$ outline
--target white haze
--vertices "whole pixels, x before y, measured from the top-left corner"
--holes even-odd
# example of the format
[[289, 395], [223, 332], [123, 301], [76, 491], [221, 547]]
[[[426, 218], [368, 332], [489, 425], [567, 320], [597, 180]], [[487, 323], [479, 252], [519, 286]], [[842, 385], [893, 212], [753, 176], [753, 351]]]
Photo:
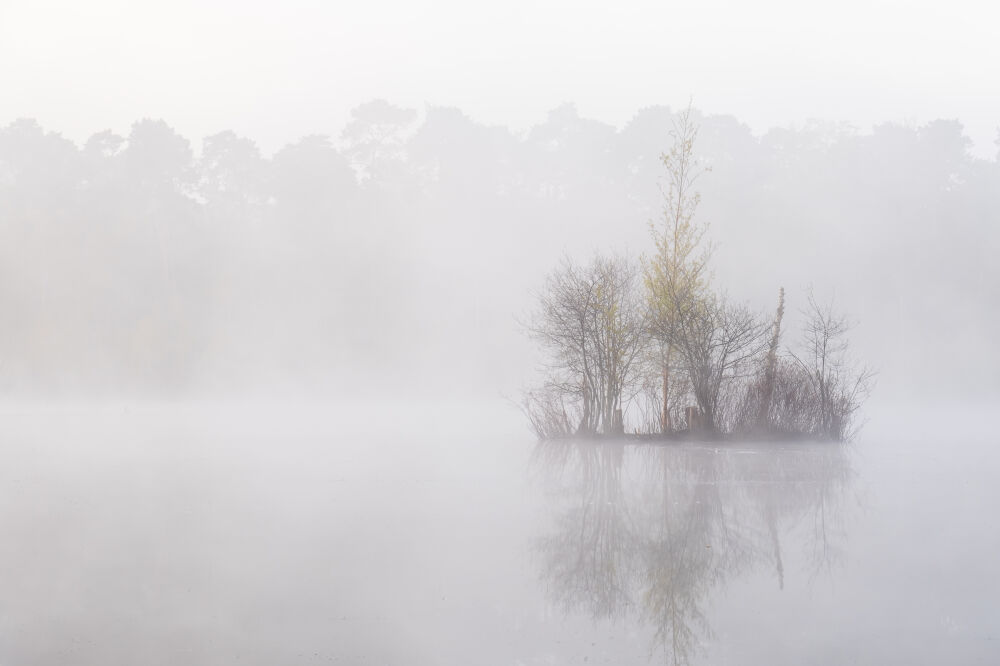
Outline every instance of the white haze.
[[[973, 2], [719, 3], [424, 3], [0, 1], [0, 532], [0, 664], [412, 663], [416, 664], [711, 663], [996, 663], [997, 462], [993, 416], [999, 382], [1000, 200], [998, 47], [994, 21]], [[539, 450], [515, 402], [542, 364], [522, 325], [547, 274], [565, 254], [583, 260], [596, 251], [649, 255], [672, 120], [691, 100], [700, 132], [695, 153], [713, 168], [700, 179], [699, 219], [711, 225], [713, 284], [763, 313], [774, 312], [779, 286], [787, 290], [785, 344], [792, 344], [808, 288], [855, 320], [852, 352], [880, 372], [859, 441], [846, 448], [804, 444], [577, 445]], [[672, 629], [693, 629], [687, 649], [656, 642], [648, 605], [664, 597], [686, 603]]]
[[[0, 333], [0, 385], [15, 393], [150, 392], [373, 390], [380, 393], [457, 387], [496, 396], [514, 394], [537, 363], [514, 320], [530, 308], [531, 292], [562, 253], [582, 256], [599, 249], [649, 253], [648, 228], [660, 207], [658, 155], [668, 147], [671, 114], [693, 99], [703, 127], [697, 153], [714, 167], [702, 182], [702, 219], [712, 226], [717, 283], [738, 299], [770, 311], [779, 285], [788, 289], [790, 310], [797, 310], [809, 285], [858, 320], [857, 350], [879, 369], [887, 389], [949, 395], [993, 389], [998, 357], [991, 349], [998, 276], [989, 265], [997, 245], [997, 135], [1000, 95], [992, 70], [1000, 49], [974, 4], [848, 3], [822, 9], [794, 3], [508, 3], [478, 7], [462, 3], [140, 3], [107, 1], [91, 3], [37, 2], [0, 5], [0, 127], [7, 126], [0, 162], [4, 295], [12, 319]], [[412, 112], [393, 126], [376, 175], [367, 173], [371, 156], [344, 132], [360, 109], [362, 125], [380, 114], [360, 107], [375, 98]], [[164, 180], [170, 202], [135, 190], [136, 161], [168, 151], [171, 173], [153, 165], [143, 177]], [[137, 121], [163, 118], [142, 146], [129, 140]], [[148, 227], [134, 225], [153, 206], [179, 206]], [[206, 137], [217, 137], [214, 168], [205, 159]], [[315, 135], [315, 140], [297, 153], [283, 149]], [[168, 338], [180, 348], [156, 356]], [[172, 307], [143, 310], [144, 299]]]
[[524, 0], [491, 4], [444, 1], [413, 3], [391, 0], [327, 3], [304, 0], [281, 2], [153, 2], [40, 0], [0, 3], [0, 97], [6, 117], [29, 116], [78, 140], [108, 126], [122, 133], [138, 117], [166, 117], [185, 136], [202, 137], [228, 128], [255, 138], [267, 153], [304, 134], [338, 132], [354, 103], [381, 96], [414, 108], [429, 104], [461, 107], [481, 122], [527, 128], [560, 103], [575, 101], [584, 115], [621, 127], [638, 108], [653, 104], [681, 105], [691, 96], [708, 112], [736, 114], [757, 132], [814, 118], [852, 122], [863, 130], [883, 121], [920, 124], [939, 118], [958, 118], [967, 126], [978, 156], [992, 156], [1000, 105], [1000, 88], [995, 82], [1000, 49], [982, 3], [970, 0], [949, 3], [855, 0], [828, 5], [770, 0], [763, 2], [531, 2]]
[[[0, 252], [7, 319], [0, 333], [0, 387], [13, 396], [187, 396], [329, 392], [389, 396], [438, 393], [514, 396], [539, 363], [521, 325], [546, 274], [564, 254], [583, 258], [600, 249], [647, 255], [652, 247], [648, 228], [662, 210], [660, 154], [669, 146], [673, 110], [663, 106], [640, 108], [621, 130], [581, 115], [572, 104], [561, 105], [523, 134], [480, 123], [457, 108], [431, 107], [423, 114], [378, 100], [354, 107], [352, 121], [333, 137], [303, 136], [267, 158], [250, 138], [227, 131], [199, 140], [184, 136], [164, 120], [140, 119], [122, 136], [105, 130], [77, 145], [29, 118], [0, 127]], [[915, 127], [885, 123], [866, 134], [840, 124], [818, 122], [756, 135], [735, 116], [695, 113], [701, 128], [697, 152], [713, 169], [702, 177], [700, 217], [711, 225], [714, 283], [738, 300], [770, 312], [779, 287], [787, 289], [790, 316], [784, 343], [795, 344], [797, 316], [809, 287], [857, 320], [854, 352], [880, 370], [881, 397], [960, 400], [993, 392], [1000, 361], [991, 344], [998, 323], [992, 308], [1000, 282], [991, 261], [999, 239], [994, 221], [1000, 213], [998, 161], [973, 157], [961, 122], [941, 119]]]

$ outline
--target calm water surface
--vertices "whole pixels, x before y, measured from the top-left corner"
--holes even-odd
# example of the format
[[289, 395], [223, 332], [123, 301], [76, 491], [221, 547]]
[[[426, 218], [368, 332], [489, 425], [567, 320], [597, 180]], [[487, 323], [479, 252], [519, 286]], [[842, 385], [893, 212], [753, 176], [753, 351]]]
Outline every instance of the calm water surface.
[[779, 444], [637, 446], [632, 444], [535, 444], [517, 413], [500, 405], [103, 405], [95, 407], [5, 406], [0, 459], [0, 664], [648, 664], [773, 664], [1000, 663], [1000, 584], [995, 567], [1000, 547], [997, 443], [966, 416], [917, 417], [907, 410], [885, 412], [855, 445]]

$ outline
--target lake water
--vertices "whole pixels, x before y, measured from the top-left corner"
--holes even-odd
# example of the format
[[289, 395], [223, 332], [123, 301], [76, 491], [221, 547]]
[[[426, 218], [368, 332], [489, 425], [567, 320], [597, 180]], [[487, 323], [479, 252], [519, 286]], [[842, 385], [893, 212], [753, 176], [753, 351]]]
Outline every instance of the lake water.
[[967, 414], [927, 416], [914, 410], [882, 410], [855, 445], [787, 444], [536, 444], [516, 410], [493, 404], [278, 406], [260, 403], [199, 405], [4, 406], [0, 412], [0, 664], [647, 664], [775, 664], [1000, 663], [1000, 485], [996, 441]]

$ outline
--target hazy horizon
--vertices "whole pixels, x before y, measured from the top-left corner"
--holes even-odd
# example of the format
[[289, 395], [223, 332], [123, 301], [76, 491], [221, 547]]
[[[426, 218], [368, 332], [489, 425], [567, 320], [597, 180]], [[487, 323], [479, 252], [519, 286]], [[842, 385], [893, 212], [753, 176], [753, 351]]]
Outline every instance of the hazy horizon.
[[996, 503], [1000, 498], [994, 407], [1000, 390], [1000, 91], [995, 17], [976, 1], [851, 0], [823, 5], [789, 0], [424, 2], [0, 0], [0, 531], [0, 665], [302, 664], [456, 665], [997, 663]]
[[[989, 141], [975, 140], [963, 119], [957, 116], [916, 118], [912, 116], [874, 119], [866, 124], [829, 116], [808, 116], [797, 120], [760, 125], [749, 122], [731, 110], [706, 108], [693, 97], [679, 97], [673, 104], [662, 101], [641, 105], [619, 119], [611, 119], [595, 114], [588, 114], [575, 100], [567, 99], [541, 110], [520, 122], [488, 121], [471, 113], [460, 105], [426, 102], [408, 104], [384, 95], [376, 95], [368, 99], [357, 100], [336, 115], [337, 119], [311, 129], [285, 130], [281, 136], [273, 135], [268, 138], [267, 128], [261, 128], [260, 137], [251, 130], [243, 132], [235, 128], [241, 124], [235, 120], [228, 125], [223, 122], [207, 131], [189, 131], [166, 115], [152, 112], [136, 116], [130, 120], [120, 118], [115, 124], [98, 122], [89, 128], [79, 127], [71, 132], [57, 125], [44, 123], [42, 115], [23, 114], [0, 118], [0, 128], [23, 119], [37, 122], [47, 131], [52, 132], [70, 141], [81, 149], [88, 139], [103, 132], [125, 136], [136, 122], [147, 120], [163, 121], [190, 140], [194, 157], [201, 157], [204, 139], [226, 132], [233, 132], [254, 142], [260, 150], [262, 157], [271, 158], [283, 148], [308, 136], [328, 136], [339, 148], [343, 146], [342, 132], [352, 121], [351, 113], [365, 104], [381, 100], [395, 107], [408, 109], [416, 113], [414, 125], [419, 125], [433, 110], [452, 109], [467, 117], [475, 124], [507, 131], [514, 137], [523, 138], [536, 126], [543, 124], [548, 117], [567, 107], [574, 108], [581, 118], [599, 123], [620, 133], [644, 111], [659, 109], [681, 110], [692, 103], [700, 115], [732, 120], [748, 129], [756, 140], [777, 132], [803, 132], [819, 128], [838, 131], [861, 137], [870, 136], [880, 127], [897, 127], [913, 131], [938, 121], [955, 122], [962, 128], [962, 136], [970, 140], [967, 149], [971, 158], [996, 162], [1000, 156], [1000, 123], [997, 127], [997, 136]], [[79, 124], [70, 120], [70, 126]]]
[[460, 107], [481, 123], [523, 129], [542, 121], [550, 109], [574, 101], [583, 115], [621, 128], [639, 108], [660, 104], [680, 108], [691, 98], [708, 113], [737, 115], [759, 135], [774, 127], [802, 126], [810, 119], [853, 124], [864, 131], [881, 122], [921, 125], [939, 118], [960, 120], [968, 129], [977, 157], [995, 156], [1000, 107], [1000, 87], [991, 83], [1000, 53], [988, 20], [980, 20], [977, 2], [849, 2], [829, 12], [783, 0], [754, 4], [719, 2], [669, 6], [642, 0], [616, 4], [517, 1], [494, 6], [438, 1], [416, 5], [395, 1], [328, 5], [303, 0], [274, 4], [225, 1], [207, 5], [189, 0], [165, 5], [104, 0], [83, 5], [62, 0], [0, 5], [0, 121], [29, 116], [77, 141], [105, 128], [120, 132], [142, 117], [166, 118], [183, 134], [201, 138], [227, 129], [255, 137], [267, 154], [303, 134], [333, 134], [348, 121], [351, 107], [373, 97], [419, 109], [432, 105]]
[[[0, 333], [0, 386], [6, 393], [170, 389], [170, 393], [245, 390], [411, 390], [415, 386], [513, 396], [530, 381], [538, 361], [522, 325], [547, 274], [564, 255], [584, 257], [596, 251], [624, 251], [636, 259], [652, 251], [649, 227], [662, 214], [662, 163], [677, 109], [646, 106], [620, 130], [585, 116], [572, 104], [561, 105], [524, 133], [482, 124], [455, 108], [408, 109], [376, 99], [353, 108], [351, 122], [328, 137], [303, 136], [267, 156], [253, 138], [228, 131], [204, 138], [188, 137], [163, 120], [136, 120], [126, 133], [99, 132], [78, 144], [29, 119], [0, 126], [0, 214], [6, 214], [5, 287], [0, 293], [17, 316]], [[788, 290], [791, 319], [784, 343], [796, 340], [795, 317], [810, 287], [857, 322], [858, 355], [880, 370], [882, 388], [911, 395], [975, 396], [996, 388], [997, 354], [982, 350], [994, 320], [988, 305], [1000, 281], [986, 261], [995, 236], [997, 159], [974, 158], [960, 123], [940, 119], [921, 126], [882, 124], [866, 135], [839, 124], [815, 124], [757, 135], [736, 116], [705, 114], [694, 106], [701, 132], [696, 154], [714, 168], [699, 181], [703, 199], [699, 217], [710, 225], [716, 288], [762, 312], [772, 309], [778, 287]], [[956, 328], [965, 344], [942, 347], [940, 336]]]

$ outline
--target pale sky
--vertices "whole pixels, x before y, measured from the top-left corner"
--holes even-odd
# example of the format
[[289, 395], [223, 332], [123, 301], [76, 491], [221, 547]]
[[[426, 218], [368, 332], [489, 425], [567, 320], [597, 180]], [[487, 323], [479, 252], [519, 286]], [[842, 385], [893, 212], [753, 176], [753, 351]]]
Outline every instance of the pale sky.
[[1000, 117], [1000, 43], [994, 18], [984, 2], [845, 1], [836, 3], [687, 1], [546, 2], [509, 0], [489, 4], [457, 1], [412, 2], [385, 0], [345, 3], [301, 0], [144, 3], [133, 0], [0, 0], [0, 127], [19, 117], [31, 117], [77, 141], [106, 128], [125, 133], [132, 122], [143, 117], [163, 118], [197, 145], [201, 137], [229, 128], [255, 139], [267, 153], [307, 133], [339, 134], [353, 106], [377, 97], [422, 110], [427, 104], [457, 106], [480, 122], [523, 128], [543, 119], [547, 111], [568, 100], [576, 103], [581, 114], [621, 126], [641, 107], [655, 104], [684, 105], [690, 96], [705, 112], [733, 114], [758, 132], [811, 119], [851, 122], [866, 132], [873, 122], [892, 121], [919, 124], [938, 118], [958, 118], [974, 142], [976, 155], [993, 156]]

